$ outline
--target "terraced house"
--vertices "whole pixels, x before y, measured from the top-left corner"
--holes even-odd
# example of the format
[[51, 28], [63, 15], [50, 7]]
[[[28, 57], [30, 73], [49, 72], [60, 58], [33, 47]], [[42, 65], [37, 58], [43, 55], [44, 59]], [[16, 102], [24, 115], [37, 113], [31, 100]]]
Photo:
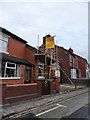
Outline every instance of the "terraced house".
[[[72, 80], [75, 79], [82, 79], [87, 77], [87, 70], [86, 72], [87, 68], [87, 60], [79, 55], [78, 55], [74, 53], [72, 48], [66, 49], [63, 47], [56, 45], [55, 46], [55, 54], [56, 58], [55, 56], [56, 61], [58, 61], [60, 65], [60, 78], [61, 82], [71, 82], [67, 80], [70, 79]], [[43, 43], [40, 47], [40, 48], [44, 53], [46, 52], [45, 49], [45, 45], [46, 37], [51, 37], [51, 35], [46, 35], [48, 36], [43, 37]], [[49, 49], [47, 50], [48, 52], [49, 55]]]
[[[48, 94], [52, 94], [54, 92], [59, 92], [60, 88], [60, 80], [62, 80], [67, 81], [67, 77], [62, 71], [60, 68], [62, 68], [71, 80], [72, 79], [77, 78], [86, 77], [86, 66], [87, 62], [86, 59], [83, 58], [75, 54], [74, 54], [72, 49], [67, 50], [62, 47], [55, 45], [55, 48], [53, 49], [46, 49], [45, 46], [45, 42], [47, 37], [51, 37], [50, 35], [43, 37], [43, 45], [40, 46], [38, 51], [36, 48], [35, 48], [29, 45], [28, 45], [27, 41], [26, 41], [9, 31], [4, 28], [1, 28], [0, 26], [0, 88], [2, 88], [0, 91], [0, 96], [2, 100], [2, 103], [6, 103], [11, 102], [38, 97], [42, 95]], [[51, 54], [51, 52], [52, 50], [52, 53], [56, 53], [55, 54]], [[48, 86], [47, 84], [48, 82]]]
[[74, 53], [72, 48], [66, 49], [64, 47], [56, 46], [57, 54], [57, 58], [59, 59], [61, 67], [61, 77], [60, 77], [62, 82], [70, 82], [68, 80], [68, 76], [71, 80], [75, 79], [79, 79], [84, 80], [82, 79], [87, 77], [87, 70], [86, 72], [87, 68], [87, 60], [84, 58]]
[[[2, 64], [0, 66], [2, 67], [2, 71], [1, 72], [0, 70], [0, 80], [1, 78], [3, 83], [12, 84], [25, 83], [26, 81], [31, 82], [33, 82], [33, 79], [31, 79], [35, 76], [33, 75], [34, 71], [34, 67], [35, 63], [34, 52], [28, 48], [27, 42], [21, 38], [17, 36], [3, 28], [1, 28], [0, 35], [0, 43], [1, 47], [0, 48], [0, 52], [2, 59], [1, 57], [2, 61]], [[29, 56], [30, 53], [30, 58]], [[2, 72], [2, 74], [1, 73]]]
[[[53, 85], [53, 81], [51, 82], [50, 83], [47, 89], [48, 89], [48, 93], [46, 93], [44, 89], [46, 89], [45, 84], [45, 79], [43, 79], [43, 82], [38, 81], [38, 78], [43, 76], [41, 74], [42, 68], [40, 62], [42, 62], [43, 66], [43, 71], [44, 69], [44, 62], [43, 57], [41, 60], [40, 56], [38, 59], [36, 52], [37, 53], [37, 49], [29, 45], [28, 45], [27, 41], [24, 40], [16, 35], [5, 29], [0, 27], [0, 88], [2, 88], [2, 90], [0, 90], [0, 94], [2, 94], [2, 96], [0, 95], [1, 98], [3, 103], [13, 102], [15, 101], [27, 99], [38, 97], [44, 94], [51, 94], [55, 88], [55, 81]], [[39, 50], [38, 52], [41, 53], [43, 53]], [[57, 91], [59, 92], [59, 88]], [[44, 56], [45, 58], [45, 55]], [[59, 87], [59, 84], [58, 85]]]
[[19, 37], [7, 30], [3, 28], [0, 28], [0, 89], [0, 100], [2, 100], [2, 103], [5, 103], [17, 101], [27, 99], [33, 98], [37, 97], [41, 95], [41, 90], [38, 88], [41, 88], [39, 84], [37, 83], [35, 83], [35, 55], [34, 48], [28, 45], [26, 41]]

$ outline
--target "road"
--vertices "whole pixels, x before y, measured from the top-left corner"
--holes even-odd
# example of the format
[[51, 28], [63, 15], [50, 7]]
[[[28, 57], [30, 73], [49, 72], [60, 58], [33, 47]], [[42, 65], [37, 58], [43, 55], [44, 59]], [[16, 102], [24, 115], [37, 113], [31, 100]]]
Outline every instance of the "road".
[[53, 118], [51, 119], [56, 118], [61, 118], [59, 119], [64, 118], [88, 118], [89, 112], [88, 114], [88, 109], [90, 110], [89, 106], [88, 105], [88, 93], [84, 93], [84, 94], [79, 95], [66, 100], [61, 102], [55, 103], [57, 104], [52, 104], [51, 106], [47, 106], [43, 108], [39, 108], [37, 111], [37, 109], [35, 110], [31, 110], [33, 111], [29, 113], [18, 118], [24, 120], [26, 118], [35, 118], [33, 119], [37, 118], [39, 120], [39, 119], [42, 120], [45, 118]]

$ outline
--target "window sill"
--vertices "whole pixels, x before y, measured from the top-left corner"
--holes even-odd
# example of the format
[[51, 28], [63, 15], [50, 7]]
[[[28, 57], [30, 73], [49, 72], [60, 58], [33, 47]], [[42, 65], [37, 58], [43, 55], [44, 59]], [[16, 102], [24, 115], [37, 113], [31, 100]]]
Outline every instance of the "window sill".
[[7, 79], [20, 79], [20, 77], [0, 77], [0, 80]]
[[0, 52], [2, 53], [9, 54], [9, 52], [1, 51]]

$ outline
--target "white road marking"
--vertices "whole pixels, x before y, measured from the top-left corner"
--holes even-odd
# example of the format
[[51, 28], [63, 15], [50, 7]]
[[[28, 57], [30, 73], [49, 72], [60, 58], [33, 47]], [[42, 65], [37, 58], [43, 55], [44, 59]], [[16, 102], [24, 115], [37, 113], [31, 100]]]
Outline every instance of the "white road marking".
[[63, 105], [57, 104], [55, 105], [59, 105], [55, 107], [45, 111], [38, 114], [35, 115], [38, 116], [39, 116], [49, 112], [56, 109], [60, 107], [68, 107]]
[[58, 104], [55, 104], [61, 107], [68, 107], [63, 105]]

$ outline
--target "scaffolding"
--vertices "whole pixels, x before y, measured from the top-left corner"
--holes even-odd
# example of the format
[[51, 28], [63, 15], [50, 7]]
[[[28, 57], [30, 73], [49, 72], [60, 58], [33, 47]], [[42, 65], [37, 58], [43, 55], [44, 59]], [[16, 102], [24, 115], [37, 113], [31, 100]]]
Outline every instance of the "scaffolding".
[[[44, 69], [44, 73], [42, 73], [46, 79], [48, 75], [48, 79], [52, 78], [51, 77], [52, 68], [52, 64], [55, 64], [56, 62], [56, 52], [55, 48], [56, 47], [47, 49], [46, 46], [46, 41], [45, 44], [43, 44], [40, 48], [39, 45], [39, 34], [38, 36], [38, 40], [37, 47], [37, 51], [36, 56], [44, 56], [43, 58], [44, 60], [43, 59], [44, 64], [44, 68], [42, 69]], [[49, 62], [49, 65], [47, 65], [47, 58]], [[40, 68], [40, 63], [39, 61], [38, 68]], [[45, 40], [45, 42], [47, 38], [47, 34]], [[39, 59], [41, 62], [41, 58], [40, 60], [41, 57]], [[39, 51], [40, 49], [41, 53]], [[47, 69], [48, 67], [49, 71]], [[55, 69], [55, 66], [54, 67]]]
[[[38, 45], [38, 49], [37, 54], [38, 55], [40, 56], [41, 54], [41, 56], [44, 55], [44, 68], [42, 69], [44, 69], [42, 74], [44, 74], [42, 75], [46, 78], [45, 79], [51, 79], [52, 77], [52, 70], [57, 72], [59, 78], [60, 76], [60, 70], [61, 70], [70, 82], [72, 85], [73, 83], [70, 78], [69, 78], [67, 74], [64, 70], [60, 65], [60, 63], [58, 57], [58, 50], [56, 45], [54, 48], [48, 48], [47, 50], [46, 45], [47, 44], [43, 44], [40, 48], [40, 50]], [[49, 62], [50, 61], [49, 65], [47, 65], [47, 58], [49, 58]], [[39, 35], [38, 37], [38, 43], [39, 41]], [[40, 51], [43, 53], [39, 53], [39, 49]], [[49, 71], [46, 69], [49, 68]], [[46, 38], [47, 40], [47, 36], [46, 34]], [[47, 77], [48, 75], [48, 78]]]

